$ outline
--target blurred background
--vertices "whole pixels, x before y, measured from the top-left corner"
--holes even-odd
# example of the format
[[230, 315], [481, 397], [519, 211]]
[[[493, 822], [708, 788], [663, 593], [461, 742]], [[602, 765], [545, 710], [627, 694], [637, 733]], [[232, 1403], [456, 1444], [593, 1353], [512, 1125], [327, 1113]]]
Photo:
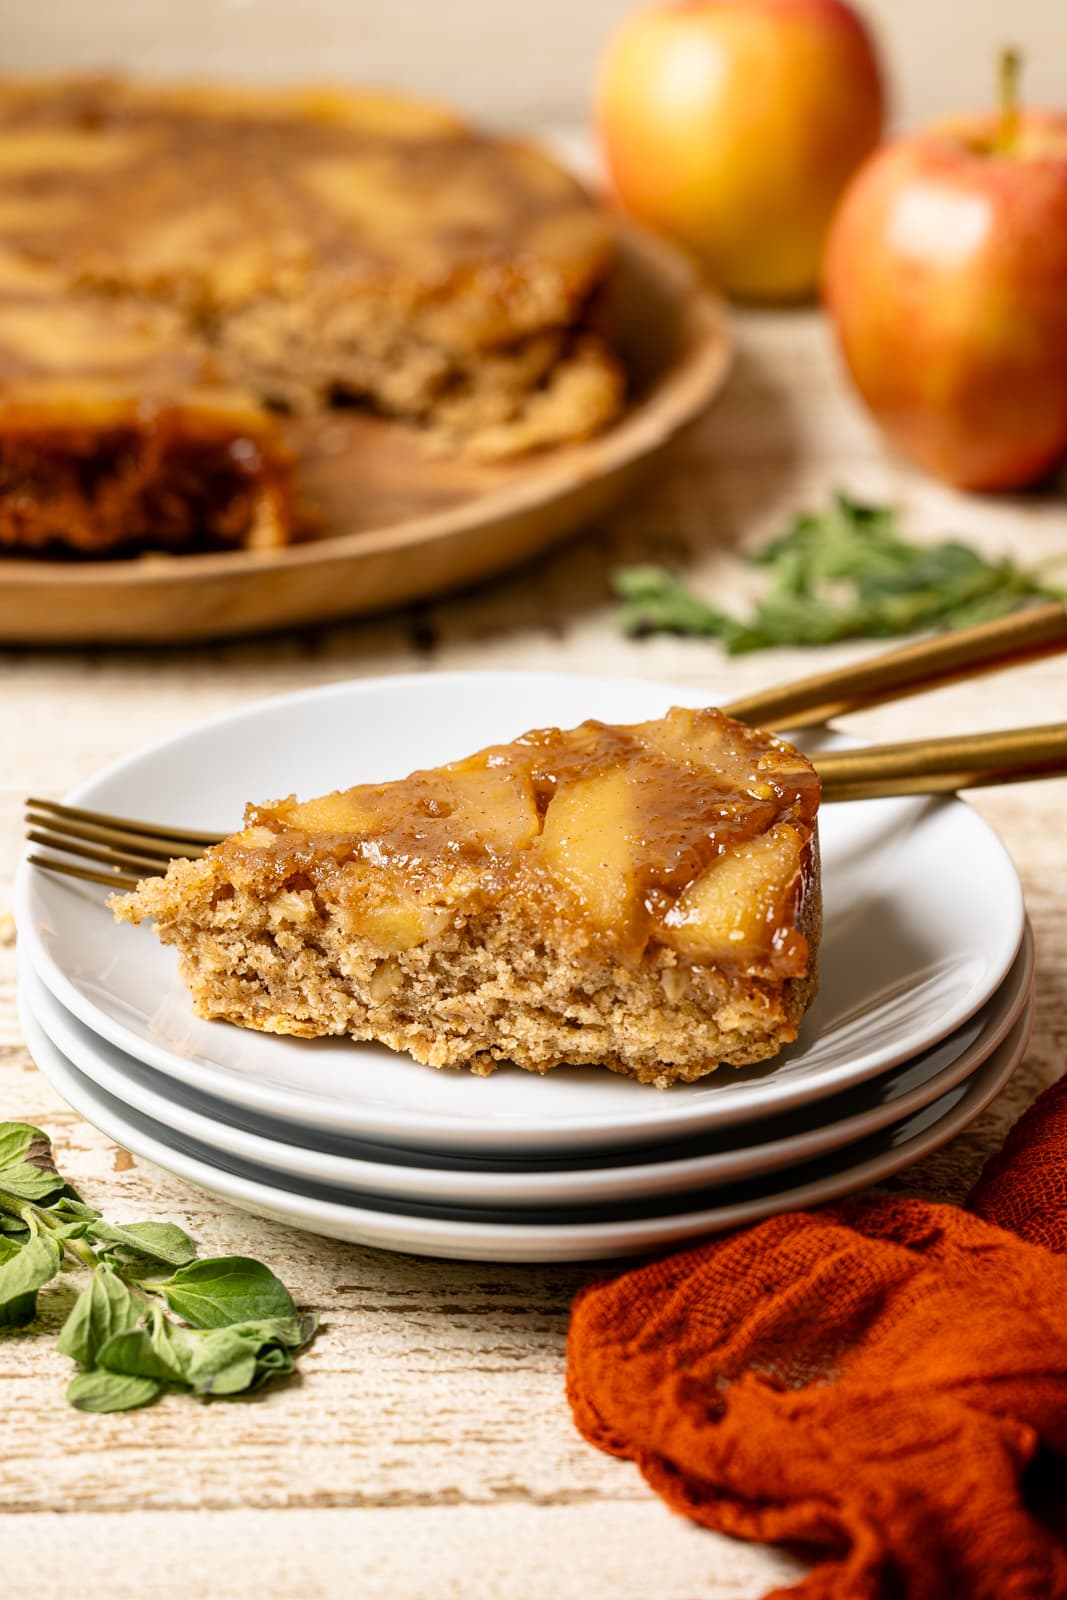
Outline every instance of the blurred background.
[[[512, 125], [566, 124], [584, 119], [597, 58], [617, 22], [635, 7], [626, 0], [331, 0], [54, 0], [38, 5], [2, 0], [4, 71], [99, 67], [114, 64], [149, 73], [205, 72], [252, 78], [331, 76], [418, 90], [446, 98], [496, 123]], [[1067, 91], [1067, 7], [1062, 0], [940, 0], [866, 0], [862, 11], [879, 38], [892, 87], [891, 126], [911, 125], [956, 107], [983, 105], [992, 94], [991, 65], [997, 47], [1018, 40], [1027, 49], [1026, 90], [1029, 103], [1061, 104]]]
[[[0, 1], [5, 73], [123, 72], [141, 77], [347, 83], [427, 95], [497, 129], [528, 130], [585, 171], [600, 149], [608, 189], [625, 212], [691, 252], [707, 282], [728, 298], [734, 361], [716, 401], [642, 495], [571, 515], [585, 542], [539, 569], [540, 599], [523, 583], [520, 606], [537, 631], [558, 614], [555, 582], [574, 617], [603, 624], [624, 567], [652, 562], [689, 573], [704, 595], [747, 597], [752, 577], [737, 562], [807, 509], [831, 506], [834, 490], [890, 508], [923, 537], [962, 533], [988, 556], [1057, 556], [1049, 536], [1064, 538], [1067, 338], [1067, 0], [855, 0], [664, 0], [657, 9], [627, 0], [96, 0]], [[361, 520], [327, 514], [331, 532], [372, 528], [490, 491], [478, 473], [437, 481], [428, 467], [345, 446], [360, 471]], [[618, 329], [632, 413], [681, 362], [646, 280]], [[524, 652], [501, 589], [476, 598], [511, 651]], [[948, 153], [928, 125], [962, 112], [977, 117], [970, 139]], [[442, 572], [415, 594], [389, 590], [387, 603], [439, 595], [491, 567]], [[293, 603], [292, 620], [323, 620], [341, 612], [332, 605]], [[386, 515], [367, 485], [381, 463], [392, 495]], [[849, 636], [794, 633], [773, 642], [805, 647]], [[647, 334], [662, 345], [655, 359], [632, 359]], [[146, 636], [177, 624], [164, 606]], [[535, 472], [549, 457], [543, 449], [514, 469]], [[241, 226], [240, 194], [219, 211]], [[1039, 106], [1056, 110], [1048, 126], [1028, 114]], [[609, 611], [606, 631], [616, 641], [620, 621]], [[603, 416], [586, 431], [609, 438]]]

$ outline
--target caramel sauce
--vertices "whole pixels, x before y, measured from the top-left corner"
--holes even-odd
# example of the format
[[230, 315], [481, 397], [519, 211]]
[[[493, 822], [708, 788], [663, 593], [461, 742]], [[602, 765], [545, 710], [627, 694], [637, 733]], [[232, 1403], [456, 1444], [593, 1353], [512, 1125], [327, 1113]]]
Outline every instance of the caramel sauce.
[[[558, 910], [582, 927], [587, 945], [635, 963], [651, 942], [671, 944], [693, 959], [803, 972], [807, 945], [795, 926], [810, 876], [811, 844], [819, 798], [818, 777], [801, 755], [770, 735], [744, 727], [716, 710], [675, 710], [661, 721], [621, 728], [590, 721], [571, 731], [542, 729], [459, 762], [388, 784], [364, 785], [302, 804], [294, 799], [248, 809], [245, 829], [217, 848], [228, 871], [271, 892], [300, 883], [348, 903], [357, 932], [362, 906], [391, 904], [474, 912], [507, 896], [528, 902], [535, 920]], [[759, 843], [750, 896], [736, 908], [735, 922], [716, 944], [718, 923], [734, 914], [732, 899], [716, 909], [708, 873]]]

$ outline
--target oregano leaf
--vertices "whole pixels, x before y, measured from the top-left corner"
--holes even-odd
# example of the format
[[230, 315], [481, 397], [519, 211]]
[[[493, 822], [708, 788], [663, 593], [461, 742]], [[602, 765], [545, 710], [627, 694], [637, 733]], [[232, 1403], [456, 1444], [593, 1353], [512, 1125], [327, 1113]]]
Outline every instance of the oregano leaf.
[[109, 1413], [135, 1409], [150, 1404], [163, 1392], [163, 1385], [149, 1378], [117, 1374], [100, 1370], [93, 1370], [78, 1374], [67, 1387], [67, 1401], [79, 1410], [97, 1413]]
[[151, 1379], [161, 1384], [180, 1383], [184, 1380], [181, 1368], [157, 1348], [148, 1329], [142, 1326], [113, 1335], [97, 1352], [96, 1364], [99, 1369], [114, 1373]]
[[186, 1347], [192, 1331], [170, 1319], [158, 1302], [151, 1306], [148, 1328], [151, 1345], [158, 1359], [170, 1368], [175, 1376], [174, 1381], [185, 1381]]
[[100, 1219], [89, 1224], [88, 1235], [96, 1244], [103, 1247], [100, 1254], [126, 1266], [127, 1275], [135, 1277], [158, 1276], [160, 1272], [189, 1264], [197, 1259], [196, 1246], [185, 1231], [175, 1224], [147, 1221], [115, 1226]]
[[95, 1209], [68, 1193], [64, 1195], [53, 1204], [49, 1208], [53, 1215], [74, 1221], [91, 1221], [99, 1218], [101, 1214]]
[[71, 1405], [89, 1412], [121, 1411], [147, 1405], [171, 1387], [205, 1398], [239, 1395], [294, 1369], [295, 1356], [316, 1333], [317, 1318], [297, 1313], [290, 1292], [264, 1264], [242, 1255], [198, 1261], [195, 1242], [176, 1224], [150, 1221], [113, 1225], [82, 1200], [56, 1169], [48, 1136], [30, 1124], [0, 1122], [0, 1326], [22, 1326], [36, 1315], [38, 1290], [55, 1276], [66, 1258], [72, 1266], [91, 1267], [91, 1277], [76, 1298], [59, 1334], [57, 1349], [81, 1367], [66, 1391]]
[[95, 1365], [99, 1351], [112, 1337], [135, 1327], [144, 1310], [143, 1303], [135, 1298], [128, 1288], [110, 1267], [102, 1265], [95, 1269], [91, 1281], [78, 1297], [59, 1335], [57, 1349], [86, 1368]]
[[0, 1126], [0, 1190], [18, 1200], [39, 1202], [66, 1189], [67, 1185], [55, 1166], [50, 1139], [39, 1129], [24, 1123], [2, 1122]]
[[202, 1396], [235, 1394], [250, 1389], [257, 1375], [258, 1342], [245, 1338], [234, 1327], [192, 1331], [183, 1342], [183, 1376], [192, 1391]]
[[263, 1344], [276, 1343], [293, 1350], [300, 1350], [310, 1343], [318, 1328], [318, 1316], [313, 1313], [306, 1313], [288, 1317], [276, 1317], [235, 1324], [233, 1329], [244, 1337], [256, 1340]]
[[265, 1265], [249, 1257], [232, 1256], [206, 1259], [181, 1268], [164, 1282], [152, 1286], [165, 1297], [170, 1308], [196, 1328], [222, 1328], [238, 1323], [276, 1317], [295, 1318], [296, 1309], [289, 1291]]
[[0, 1326], [17, 1327], [32, 1321], [36, 1313], [37, 1291], [57, 1274], [62, 1258], [60, 1247], [46, 1235], [39, 1234], [31, 1237], [12, 1254], [0, 1264]]
[[727, 615], [694, 593], [679, 574], [653, 563], [622, 568], [613, 575], [613, 589], [622, 602], [621, 626], [629, 634], [669, 633], [716, 638], [730, 654], [782, 646], [816, 646], [856, 637], [884, 638], [929, 629], [956, 629], [1000, 616], [1041, 599], [1064, 598], [1047, 583], [1039, 570], [1026, 570], [1008, 557], [992, 560], [957, 539], [920, 544], [903, 538], [892, 507], [864, 505], [839, 492], [825, 511], [796, 515], [787, 531], [748, 560], [766, 571], [767, 587], [746, 618]]
[[193, 1331], [187, 1334], [183, 1344], [186, 1380], [194, 1392], [204, 1397], [231, 1395], [255, 1388], [272, 1377], [287, 1374], [295, 1369], [294, 1353], [305, 1346], [315, 1330], [315, 1321], [286, 1316], [236, 1324], [224, 1328]]

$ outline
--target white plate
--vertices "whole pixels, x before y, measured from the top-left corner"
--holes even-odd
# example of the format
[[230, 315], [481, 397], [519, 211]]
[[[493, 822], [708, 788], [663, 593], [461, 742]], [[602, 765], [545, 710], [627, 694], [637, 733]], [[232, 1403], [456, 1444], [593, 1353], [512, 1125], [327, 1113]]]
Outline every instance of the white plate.
[[281, 1187], [273, 1175], [249, 1164], [220, 1161], [213, 1153], [127, 1109], [78, 1072], [51, 1041], [24, 1005], [21, 1023], [34, 1058], [55, 1088], [76, 1111], [127, 1149], [204, 1190], [257, 1214], [315, 1233], [405, 1253], [459, 1259], [523, 1262], [573, 1261], [624, 1256], [748, 1224], [775, 1213], [824, 1203], [878, 1182], [953, 1138], [995, 1097], [1024, 1055], [1033, 1021], [1032, 997], [1009, 1036], [973, 1076], [929, 1107], [850, 1150], [785, 1173], [716, 1192], [712, 1204], [680, 1214], [649, 1214], [643, 1207], [615, 1220], [599, 1220], [596, 1212], [577, 1213], [562, 1220], [513, 1222], [508, 1213], [408, 1206], [390, 1209], [358, 1196], [339, 1202], [335, 1191], [288, 1183]]
[[66, 1012], [24, 963], [19, 974], [24, 1003], [50, 1039], [81, 1073], [125, 1106], [229, 1159], [251, 1162], [278, 1175], [390, 1199], [471, 1206], [572, 1206], [610, 1203], [716, 1187], [817, 1158], [873, 1134], [925, 1107], [968, 1078], [999, 1046], [1021, 1014], [1031, 990], [1034, 963], [1033, 938], [1028, 928], [1018, 958], [1004, 984], [987, 1006], [933, 1050], [844, 1095], [757, 1124], [758, 1143], [751, 1124], [726, 1130], [693, 1144], [627, 1149], [628, 1165], [616, 1165], [609, 1156], [580, 1167], [548, 1158], [522, 1165], [437, 1158], [347, 1141], [322, 1150], [309, 1143], [307, 1132], [265, 1119], [239, 1126], [229, 1122], [229, 1108], [156, 1073], [104, 1041]]
[[[821, 992], [796, 1043], [770, 1063], [659, 1092], [597, 1069], [559, 1069], [543, 1079], [506, 1066], [487, 1079], [460, 1072], [436, 1072], [381, 1047], [336, 1040], [286, 1040], [195, 1018], [173, 955], [149, 931], [113, 925], [96, 890], [21, 866], [15, 911], [25, 952], [47, 987], [81, 1021], [126, 1052], [170, 1076], [239, 1107], [320, 1129], [409, 1147], [488, 1152], [579, 1150], [678, 1138], [794, 1107], [858, 1084], [932, 1046], [976, 1012], [1003, 981], [1021, 941], [1024, 914], [1019, 880], [1006, 851], [987, 824], [961, 801], [905, 799], [827, 806], [822, 821], [825, 905]], [[321, 792], [363, 780], [392, 778], [541, 724], [572, 724], [590, 715], [625, 722], [662, 714], [673, 703], [704, 704], [716, 698], [706, 690], [630, 680], [535, 674], [469, 673], [386, 678], [341, 684], [261, 703], [146, 747], [83, 785], [68, 798], [81, 805], [200, 828], [236, 826], [245, 799]]]

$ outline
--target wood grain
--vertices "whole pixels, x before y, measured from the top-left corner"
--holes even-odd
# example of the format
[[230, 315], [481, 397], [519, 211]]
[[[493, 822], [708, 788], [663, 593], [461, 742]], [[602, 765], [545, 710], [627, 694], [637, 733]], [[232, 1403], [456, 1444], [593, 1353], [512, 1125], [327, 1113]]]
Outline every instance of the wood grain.
[[[5, 1580], [87, 1600], [180, 1599], [250, 1589], [265, 1600], [357, 1594], [373, 1599], [576, 1600], [609, 1593], [623, 1600], [754, 1600], [795, 1570], [784, 1557], [716, 1538], [670, 1517], [632, 1469], [587, 1447], [572, 1429], [562, 1389], [568, 1304], [584, 1270], [446, 1265], [311, 1240], [209, 1200], [112, 1146], [63, 1107], [29, 1061], [15, 1020], [14, 949], [0, 951], [0, 1115], [38, 1121], [56, 1135], [61, 1160], [88, 1197], [119, 1218], [173, 1216], [209, 1251], [245, 1250], [266, 1258], [325, 1320], [301, 1378], [249, 1402], [203, 1407], [176, 1399], [123, 1418], [80, 1417], [63, 1406], [66, 1363], [50, 1348], [63, 1303], [50, 1293], [47, 1324], [36, 1336], [0, 1336], [0, 1486]], [[734, 604], [750, 582], [737, 551], [769, 535], [800, 504], [820, 505], [835, 486], [898, 503], [916, 535], [954, 533], [1028, 560], [1067, 554], [1067, 517], [1062, 493], [977, 501], [928, 484], [889, 456], [840, 383], [821, 320], [805, 313], [741, 318], [739, 367], [717, 410], [679, 450], [657, 484], [572, 546], [525, 571], [454, 600], [322, 632], [206, 649], [0, 653], [0, 734], [8, 758], [0, 768], [0, 868], [7, 879], [17, 851], [19, 801], [29, 791], [57, 794], [147, 738], [271, 692], [386, 671], [495, 666], [629, 673], [705, 685], [710, 701], [752, 692], [785, 676], [861, 655], [866, 645], [808, 653], [784, 651], [727, 661], [705, 642], [621, 639], [607, 577], [618, 562], [652, 556], [680, 562], [707, 596]], [[1021, 869], [1038, 945], [1038, 1017], [1032, 1047], [1014, 1081], [963, 1137], [892, 1181], [892, 1189], [959, 1201], [1010, 1123], [1067, 1057], [1067, 781], [982, 793], [975, 803], [1000, 830]], [[848, 726], [886, 740], [1063, 718], [1067, 663], [1051, 660], [853, 718]]]

